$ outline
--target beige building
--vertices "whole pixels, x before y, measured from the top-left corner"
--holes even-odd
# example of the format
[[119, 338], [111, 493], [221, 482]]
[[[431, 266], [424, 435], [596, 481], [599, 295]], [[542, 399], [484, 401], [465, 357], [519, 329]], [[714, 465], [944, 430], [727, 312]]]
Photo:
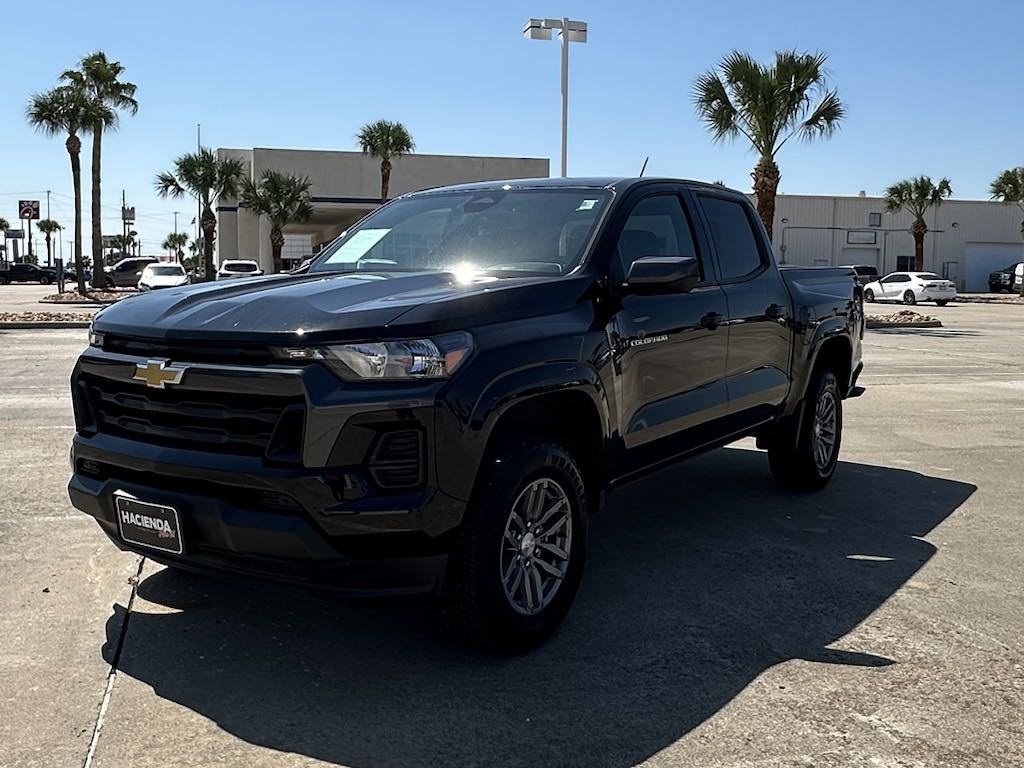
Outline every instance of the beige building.
[[[380, 204], [380, 162], [372, 157], [353, 151], [321, 151], [255, 148], [251, 149], [217, 149], [218, 156], [240, 158], [252, 178], [258, 178], [267, 168], [309, 177], [312, 183], [310, 192], [315, 212], [310, 222], [285, 228], [284, 260], [297, 265], [343, 231], [353, 222]], [[548, 177], [550, 169], [548, 159], [433, 155], [415, 153], [393, 160], [389, 195], [393, 197], [414, 190], [466, 182], [519, 178]], [[233, 199], [220, 200], [217, 209], [217, 261], [240, 258], [257, 260], [266, 272], [272, 271], [270, 225], [266, 219], [252, 216]]]
[[[874, 265], [883, 273], [913, 268], [914, 242], [909, 232], [912, 221], [908, 214], [885, 214], [882, 198], [862, 196], [847, 197], [827, 196], [780, 195], [777, 200], [773, 237], [776, 254], [785, 263], [808, 265]], [[1024, 242], [1022, 238], [1022, 212], [1016, 205], [997, 202], [953, 199], [929, 210], [926, 221], [929, 230], [925, 238], [925, 268], [955, 281], [960, 291], [984, 291], [988, 289], [987, 278], [991, 271], [1024, 260]]]

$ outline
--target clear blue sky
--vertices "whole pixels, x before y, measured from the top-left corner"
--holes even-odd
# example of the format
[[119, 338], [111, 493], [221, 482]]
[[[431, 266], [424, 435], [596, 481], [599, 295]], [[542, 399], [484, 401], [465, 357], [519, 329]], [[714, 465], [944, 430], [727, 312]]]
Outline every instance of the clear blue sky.
[[[694, 77], [736, 47], [765, 60], [777, 49], [791, 47], [828, 52], [831, 78], [850, 111], [841, 131], [832, 141], [788, 144], [779, 157], [783, 193], [878, 194], [891, 181], [920, 173], [950, 177], [956, 198], [985, 198], [989, 181], [1004, 168], [1023, 164], [1020, 44], [1024, 5], [1020, 2], [770, 2], [725, 3], [553, 0], [487, 2], [402, 0], [380, 3], [290, 0], [286, 2], [111, 2], [48, 2], [45, 23], [9, 12], [0, 54], [4, 98], [0, 118], [0, 215], [14, 222], [17, 199], [51, 189], [52, 216], [71, 227], [70, 171], [62, 142], [37, 135], [23, 121], [24, 104], [31, 92], [52, 87], [58, 74], [86, 53], [100, 48], [127, 67], [126, 77], [139, 85], [140, 112], [104, 141], [104, 232], [117, 232], [122, 186], [139, 213], [138, 227], [148, 253], [172, 228], [171, 210], [183, 211], [178, 226], [188, 228], [196, 210], [191, 203], [160, 201], [152, 192], [153, 175], [194, 145], [199, 122], [205, 146], [355, 149], [354, 135], [362, 123], [382, 117], [404, 121], [422, 152], [551, 157], [552, 172], [559, 172], [559, 51], [557, 43], [525, 40], [520, 31], [528, 16], [570, 16], [590, 23], [589, 43], [571, 47], [570, 175], [635, 174], [649, 154], [648, 174], [715, 179], [748, 191], [754, 157], [743, 143], [714, 145], [694, 115], [689, 93]], [[88, 139], [82, 169], [88, 174]]]

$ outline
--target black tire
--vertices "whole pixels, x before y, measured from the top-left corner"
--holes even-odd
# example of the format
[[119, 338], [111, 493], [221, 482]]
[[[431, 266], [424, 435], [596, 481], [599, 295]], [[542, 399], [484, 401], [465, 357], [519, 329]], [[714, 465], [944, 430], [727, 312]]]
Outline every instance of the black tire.
[[114, 290], [116, 286], [114, 280], [108, 277], [105, 280], [103, 284], [103, 288], [107, 290]]
[[[835, 472], [841, 445], [842, 427], [842, 400], [840, 396], [838, 382], [833, 372], [825, 368], [819, 368], [814, 372], [804, 401], [799, 410], [782, 424], [768, 448], [769, 467], [776, 481], [783, 489], [798, 491], [816, 491], [825, 487]], [[824, 397], [831, 398], [835, 414], [835, 438], [827, 462], [820, 463], [815, 459], [816, 439], [816, 414]], [[793, 430], [799, 430], [799, 434], [794, 437]]]
[[40, 284], [45, 286], [50, 284], [51, 280], [49, 276], [44, 275], [40, 277]]
[[903, 303], [906, 305], [916, 305], [916, 296], [912, 291], [908, 290], [903, 294]]
[[[571, 455], [559, 445], [549, 442], [513, 444], [487, 459], [458, 541], [450, 556], [442, 605], [447, 627], [456, 637], [471, 644], [504, 651], [521, 652], [540, 644], [558, 628], [573, 603], [584, 570], [588, 517], [587, 498], [581, 473]], [[549, 603], [530, 616], [516, 609], [506, 593], [501, 573], [503, 557], [508, 557], [504, 544], [506, 525], [519, 498], [537, 480], [552, 480], [564, 494], [570, 506], [571, 535], [565, 572], [551, 595]]]
[[990, 282], [989, 287], [989, 292], [994, 293], [1002, 293], [1002, 287], [997, 285], [991, 284]]
[[6, 285], [10, 283], [10, 281], [9, 277], [5, 276], [0, 276], [0, 285]]
[[946, 306], [948, 302], [948, 300], [936, 300], [935, 302], [937, 306], [942, 307]]
[[864, 293], [864, 298], [866, 302], [871, 303], [875, 302], [875, 296], [873, 290], [867, 289]]

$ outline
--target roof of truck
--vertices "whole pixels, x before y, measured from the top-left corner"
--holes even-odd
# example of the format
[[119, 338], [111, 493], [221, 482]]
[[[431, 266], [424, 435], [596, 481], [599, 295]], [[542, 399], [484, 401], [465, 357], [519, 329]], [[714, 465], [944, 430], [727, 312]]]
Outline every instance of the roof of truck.
[[716, 184], [684, 179], [653, 177], [558, 177], [554, 178], [535, 178], [482, 181], [434, 188], [422, 191], [426, 193], [444, 191], [483, 191], [507, 188], [572, 188], [611, 189], [622, 191], [639, 184], [670, 183], [682, 184], [688, 186], [718, 189], [740, 194], [735, 190]]

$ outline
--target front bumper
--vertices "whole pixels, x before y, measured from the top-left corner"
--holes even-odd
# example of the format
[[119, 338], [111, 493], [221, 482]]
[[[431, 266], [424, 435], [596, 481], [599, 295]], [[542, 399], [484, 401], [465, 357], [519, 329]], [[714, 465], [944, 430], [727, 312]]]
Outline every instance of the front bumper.
[[[181, 567], [325, 587], [352, 596], [411, 595], [438, 591], [455, 527], [461, 522], [466, 502], [446, 494], [437, 485], [433, 446], [434, 398], [427, 390], [403, 399], [365, 388], [347, 388], [319, 365], [301, 369], [192, 363], [179, 385], [163, 390], [148, 388], [132, 377], [140, 357], [91, 349], [81, 357], [71, 380], [77, 427], [71, 457], [74, 472], [67, 490], [74, 506], [93, 517], [118, 546]], [[246, 397], [265, 404], [287, 396], [288, 404], [265, 451], [240, 442], [249, 455], [213, 445], [197, 448], [195, 441], [213, 432], [211, 414], [233, 419], [231, 408]], [[178, 510], [184, 550], [180, 556], [124, 541], [119, 533], [113, 497], [119, 492]], [[421, 435], [422, 465], [420, 475], [400, 488], [386, 486], [397, 464], [377, 464], [382, 436], [394, 433]], [[293, 435], [293, 451], [281, 436]]]

